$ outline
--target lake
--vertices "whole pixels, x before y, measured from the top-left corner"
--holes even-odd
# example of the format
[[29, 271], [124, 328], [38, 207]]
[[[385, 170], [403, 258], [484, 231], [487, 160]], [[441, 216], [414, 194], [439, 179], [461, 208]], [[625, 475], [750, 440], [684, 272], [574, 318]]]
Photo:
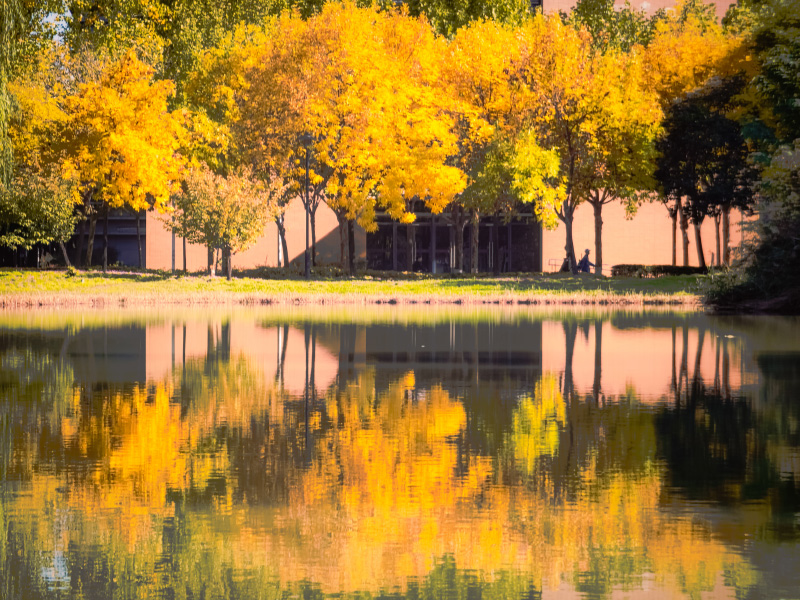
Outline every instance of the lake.
[[730, 317], [671, 311], [510, 308], [498, 307], [319, 307], [3, 312], [0, 316], [0, 595], [4, 600], [50, 598], [458, 598], [800, 598], [800, 318]]

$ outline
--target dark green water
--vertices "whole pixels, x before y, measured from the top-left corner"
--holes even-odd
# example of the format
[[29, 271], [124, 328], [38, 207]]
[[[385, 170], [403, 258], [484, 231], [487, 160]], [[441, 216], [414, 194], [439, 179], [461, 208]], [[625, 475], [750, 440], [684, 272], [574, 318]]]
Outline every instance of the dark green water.
[[800, 319], [739, 318], [663, 312], [560, 312], [459, 309], [315, 309], [297, 310], [3, 313], [0, 317], [0, 599], [53, 598], [731, 598], [800, 598]]

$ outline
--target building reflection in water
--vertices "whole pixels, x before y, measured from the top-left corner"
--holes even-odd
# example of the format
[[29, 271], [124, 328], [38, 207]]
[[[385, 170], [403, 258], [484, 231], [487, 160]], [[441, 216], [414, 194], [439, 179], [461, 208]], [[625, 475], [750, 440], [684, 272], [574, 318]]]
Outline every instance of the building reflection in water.
[[309, 594], [393, 591], [411, 596], [483, 593], [486, 597], [527, 597], [558, 589], [567, 595], [609, 595], [615, 590], [660, 590], [667, 595], [724, 594], [792, 589], [799, 583], [794, 570], [769, 567], [778, 556], [797, 556], [798, 409], [789, 396], [797, 384], [797, 320], [761, 321], [663, 313], [469, 314], [430, 311], [412, 319], [390, 311], [325, 322], [312, 312], [296, 316], [271, 310], [194, 317], [190, 314], [79, 327], [59, 322], [2, 329], [2, 500], [0, 572], [6, 598], [67, 593], [103, 598], [123, 584], [143, 597], [180, 593], [226, 597], [261, 597], [285, 592]]

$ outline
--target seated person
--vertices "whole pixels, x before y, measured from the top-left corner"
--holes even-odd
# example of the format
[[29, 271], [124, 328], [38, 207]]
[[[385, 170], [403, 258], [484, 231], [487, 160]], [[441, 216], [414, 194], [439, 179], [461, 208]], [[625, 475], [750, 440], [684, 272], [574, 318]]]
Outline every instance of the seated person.
[[589, 261], [589, 256], [590, 250], [586, 248], [585, 254], [578, 263], [578, 272], [589, 273], [590, 271], [590, 267], [594, 267], [595, 265]]

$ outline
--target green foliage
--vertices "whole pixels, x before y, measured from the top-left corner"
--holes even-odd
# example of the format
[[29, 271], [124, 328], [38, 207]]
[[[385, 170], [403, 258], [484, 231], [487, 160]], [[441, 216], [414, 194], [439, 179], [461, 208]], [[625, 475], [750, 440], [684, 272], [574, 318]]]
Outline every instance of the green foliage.
[[31, 56], [46, 43], [52, 34], [52, 24], [44, 18], [55, 4], [55, 0], [1, 0], [0, 7], [0, 183], [8, 183], [12, 175], [13, 159], [12, 145], [9, 137], [8, 126], [11, 113], [11, 98], [8, 88], [8, 83], [25, 69]]
[[611, 49], [628, 52], [636, 45], [646, 46], [653, 37], [655, 20], [648, 17], [644, 10], [636, 10], [627, 1], [621, 9], [616, 9], [614, 0], [579, 0], [569, 15], [563, 14], [562, 18], [576, 26], [586, 28], [591, 36], [595, 47], [602, 51], [606, 51]]
[[659, 153], [658, 166], [655, 174], [665, 196], [685, 196], [690, 201], [683, 206], [693, 221], [699, 223], [706, 215], [717, 214], [723, 209], [734, 207], [746, 210], [752, 205], [757, 172], [750, 159], [750, 148], [743, 135], [741, 125], [728, 116], [732, 111], [736, 95], [743, 89], [743, 82], [737, 78], [712, 80], [701, 89], [688, 94], [670, 107], [664, 120], [664, 133], [657, 143]]
[[242, 168], [227, 176], [216, 175], [205, 164], [188, 170], [185, 177], [183, 189], [173, 197], [174, 212], [165, 218], [166, 225], [193, 243], [199, 243], [211, 248], [226, 249], [234, 253], [244, 250], [253, 244], [257, 238], [263, 234], [264, 228], [274, 217], [274, 196], [267, 186], [253, 178], [252, 173], [249, 169]]
[[800, 0], [769, 0], [763, 4], [758, 13], [756, 26], [753, 31], [753, 43], [760, 65], [760, 70], [753, 81], [761, 103], [767, 106], [771, 113], [770, 125], [774, 127], [778, 139], [789, 144], [800, 137], [800, 16]]
[[689, 267], [670, 265], [652, 265], [630, 264], [621, 264], [612, 266], [611, 273], [613, 277], [655, 277], [702, 274], [708, 271], [700, 267]]
[[71, 184], [57, 176], [25, 171], [18, 173], [7, 187], [0, 184], [0, 245], [12, 248], [22, 248], [29, 249], [37, 244], [47, 244], [67, 241], [73, 233], [76, 220], [74, 212], [73, 189]]
[[412, 16], [424, 16], [431, 24], [434, 30], [440, 35], [452, 37], [456, 31], [474, 21], [489, 20], [514, 25], [520, 25], [530, 14], [530, 2], [526, 0], [410, 0], [407, 4], [409, 12]]

